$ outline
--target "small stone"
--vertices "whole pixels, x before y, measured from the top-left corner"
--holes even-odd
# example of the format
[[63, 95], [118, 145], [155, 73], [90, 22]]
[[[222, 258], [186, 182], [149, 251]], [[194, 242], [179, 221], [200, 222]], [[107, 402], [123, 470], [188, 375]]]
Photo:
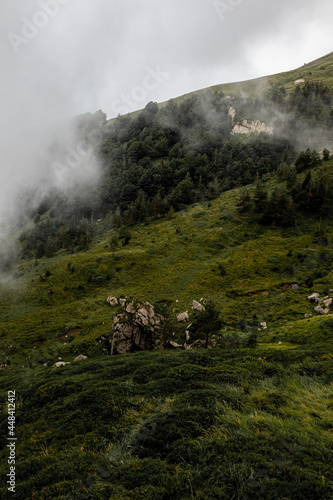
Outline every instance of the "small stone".
[[328, 308], [323, 309], [321, 305], [319, 305], [314, 309], [317, 313], [321, 314], [325, 314], [324, 315], [328, 314], [329, 310]]
[[76, 362], [77, 362], [87, 359], [87, 356], [83, 355], [80, 355], [76, 357], [76, 359], [75, 357], [73, 361]]
[[195, 300], [193, 300], [192, 307], [193, 310], [200, 311], [200, 312], [205, 310], [205, 307], [199, 302]]
[[330, 307], [333, 301], [333, 299], [332, 298], [328, 298], [328, 299], [323, 301], [323, 305], [324, 304], [326, 308]]
[[189, 320], [189, 316], [187, 311], [183, 313], [182, 313], [177, 316], [177, 321], [180, 322], [188, 322]]
[[312, 295], [308, 296], [308, 300], [316, 303], [319, 303], [320, 299], [320, 294], [318, 293], [313, 293]]
[[106, 300], [112, 308], [113, 307], [114, 307], [118, 305], [118, 301], [116, 297], [111, 296], [106, 299]]

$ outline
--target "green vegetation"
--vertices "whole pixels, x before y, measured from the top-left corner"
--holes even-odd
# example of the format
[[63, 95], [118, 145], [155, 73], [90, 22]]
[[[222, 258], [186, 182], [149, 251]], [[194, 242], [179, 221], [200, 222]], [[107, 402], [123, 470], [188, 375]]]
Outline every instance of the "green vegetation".
[[[62, 368], [23, 369], [15, 375], [5, 372], [1, 387], [15, 386], [18, 395], [17, 410], [17, 480], [16, 497], [20, 499], [63, 498], [126, 499], [134, 498], [205, 499], [255, 498], [330, 499], [333, 491], [332, 470], [332, 356], [319, 349], [316, 353], [299, 349], [283, 351], [259, 348], [255, 350], [227, 351], [223, 349], [144, 353], [89, 360]], [[2, 461], [6, 462], [6, 422], [4, 417], [1, 427]], [[2, 389], [1, 400], [6, 401], [6, 391]], [[6, 489], [2, 488], [2, 498], [7, 498]], [[0, 479], [5, 483], [5, 469]]]
[[[333, 296], [333, 212], [333, 160], [327, 148], [317, 152], [313, 148], [293, 149], [285, 137], [261, 135], [239, 138], [231, 137], [225, 98], [218, 95], [207, 100], [223, 120], [211, 127], [197, 114], [200, 102], [196, 98], [156, 108], [152, 103], [134, 117], [122, 117], [104, 126], [110, 128], [98, 151], [103, 159], [102, 185], [87, 187], [87, 197], [75, 192], [69, 201], [55, 193], [42, 204], [21, 233], [18, 254], [4, 253], [0, 291], [0, 402], [1, 498], [12, 498], [6, 486], [8, 470], [8, 390], [15, 391], [16, 493], [17, 500], [62, 499], [189, 499], [328, 500], [333, 498], [332, 423], [333, 393], [333, 313], [318, 314], [307, 297], [316, 292], [323, 298]], [[139, 302], [149, 301], [163, 318], [161, 334], [169, 343], [169, 348], [110, 357], [113, 319], [121, 310], [106, 303], [108, 297], [134, 297]], [[293, 91], [284, 106], [294, 106], [306, 129], [314, 121], [331, 128], [326, 105], [328, 78], [323, 83]], [[184, 134], [177, 135], [166, 118], [183, 121]], [[189, 323], [176, 322], [177, 314], [189, 311]], [[201, 299], [206, 311], [192, 311], [192, 303]], [[187, 343], [188, 329], [193, 349], [171, 348]], [[250, 114], [256, 103], [240, 103]], [[89, 358], [79, 362], [72, 361], [81, 354]], [[163, 127], [156, 119], [164, 114]], [[61, 359], [65, 366], [52, 366]]]

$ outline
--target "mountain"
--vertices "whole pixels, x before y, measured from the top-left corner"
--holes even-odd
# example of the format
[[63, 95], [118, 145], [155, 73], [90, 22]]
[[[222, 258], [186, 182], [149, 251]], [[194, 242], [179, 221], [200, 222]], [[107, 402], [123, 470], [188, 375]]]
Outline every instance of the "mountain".
[[[241, 95], [246, 95], [252, 97], [260, 97], [264, 94], [274, 90], [274, 88], [284, 87], [287, 93], [292, 93], [298, 80], [304, 80], [304, 82], [313, 83], [320, 81], [331, 89], [333, 88], [333, 52], [332, 52], [309, 63], [304, 63], [304, 65], [297, 69], [272, 75], [240, 82], [215, 85], [209, 89], [218, 92], [222, 92], [226, 95], [230, 95], [234, 96]], [[189, 93], [176, 99], [181, 100], [190, 96], [205, 92], [208, 88]]]
[[[15, 227], [16, 245], [4, 251], [0, 289], [1, 379], [1, 424], [2, 498], [10, 498], [12, 486], [18, 498], [168, 499], [293, 498], [329, 499], [333, 496], [332, 465], [332, 315], [333, 159], [329, 150], [332, 137], [332, 53], [300, 69], [261, 80], [207, 89], [160, 105], [149, 103], [141, 112], [109, 121], [99, 112], [76, 119], [78, 141], [97, 139], [84, 161], [96, 160], [99, 168], [88, 182], [44, 192], [27, 205], [27, 215]], [[130, 343], [127, 354], [111, 356], [115, 331], [134, 326], [141, 340]], [[57, 164], [66, 167], [66, 151], [56, 147]], [[151, 304], [155, 315], [154, 331], [148, 329], [148, 319]], [[148, 335], [153, 347], [148, 350], [138, 350]], [[192, 308], [211, 310], [209, 318]], [[189, 318], [183, 323], [176, 318], [187, 311]], [[109, 297], [117, 298], [117, 305], [110, 308]]]

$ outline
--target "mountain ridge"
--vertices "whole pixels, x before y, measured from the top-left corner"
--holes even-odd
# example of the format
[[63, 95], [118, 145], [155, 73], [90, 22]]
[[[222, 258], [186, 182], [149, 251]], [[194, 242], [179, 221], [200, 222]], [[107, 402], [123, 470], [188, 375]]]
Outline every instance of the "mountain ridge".
[[[333, 317], [333, 157], [321, 131], [332, 137], [331, 92], [316, 80], [293, 88], [287, 98], [283, 92], [257, 99], [231, 98], [209, 91], [160, 106], [150, 102], [142, 111], [104, 123], [104, 114], [84, 115], [78, 128], [80, 141], [99, 130], [91, 157], [99, 159], [101, 177], [92, 176], [89, 183], [46, 192], [36, 205], [28, 205], [27, 216], [14, 230], [19, 234], [14, 247], [1, 254], [0, 297], [0, 417], [1, 497], [10, 499], [7, 480], [13, 481], [17, 500], [37, 499], [150, 500], [206, 500], [255, 499], [330, 500], [333, 494], [332, 465], [333, 350], [332, 345]], [[113, 319], [126, 330], [134, 306], [140, 307], [141, 319], [146, 317], [141, 305], [148, 303], [156, 312], [161, 326], [156, 339], [150, 330], [152, 349], [135, 352], [133, 342], [125, 355], [110, 355], [114, 336]], [[272, 115], [279, 120], [281, 108], [286, 113], [272, 133], [231, 134], [235, 123], [256, 119], [265, 124]], [[309, 140], [318, 129], [324, 146], [315, 151]], [[76, 169], [65, 169], [67, 149], [56, 149], [66, 175]], [[210, 308], [212, 318], [193, 309], [194, 302]], [[18, 438], [9, 450], [7, 436]], [[146, 335], [142, 320], [139, 335]], [[229, 108], [235, 106], [234, 123]], [[128, 304], [127, 312], [117, 303]]]

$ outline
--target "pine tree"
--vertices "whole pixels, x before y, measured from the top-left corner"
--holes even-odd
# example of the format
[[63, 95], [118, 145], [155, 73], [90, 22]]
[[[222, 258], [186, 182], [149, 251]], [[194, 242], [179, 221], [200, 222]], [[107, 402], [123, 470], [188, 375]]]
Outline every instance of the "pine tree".
[[265, 214], [267, 210], [268, 200], [268, 194], [266, 189], [262, 181], [257, 174], [255, 189], [255, 191], [253, 199], [255, 205], [255, 209], [256, 213], [261, 214]]

